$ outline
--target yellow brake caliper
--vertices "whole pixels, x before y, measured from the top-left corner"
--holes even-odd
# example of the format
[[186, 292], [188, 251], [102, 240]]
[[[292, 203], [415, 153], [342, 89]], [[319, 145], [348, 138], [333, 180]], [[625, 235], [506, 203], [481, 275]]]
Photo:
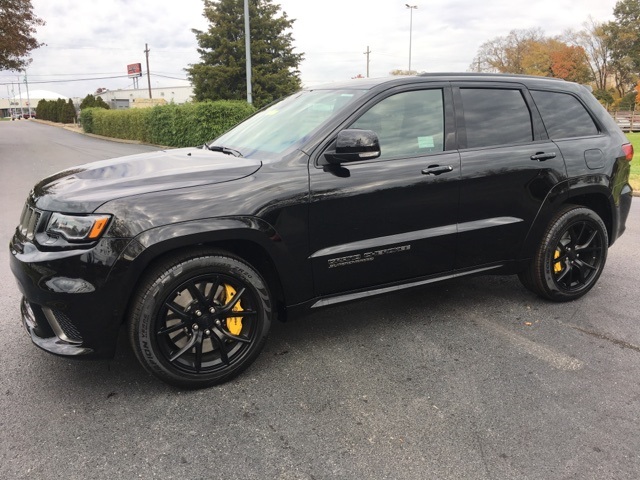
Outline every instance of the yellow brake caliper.
[[[229, 317], [226, 321], [228, 331], [233, 335], [240, 335], [242, 328], [242, 317]], [[230, 302], [235, 295], [237, 291], [231, 286], [225, 283], [224, 287], [225, 295], [225, 303]], [[232, 311], [244, 311], [241, 305], [241, 301], [238, 301], [233, 308]]]
[[[561, 261], [554, 261], [554, 273], [560, 273], [563, 269]], [[560, 250], [561, 249], [557, 248], [554, 254], [554, 260], [559, 258], [561, 254]]]

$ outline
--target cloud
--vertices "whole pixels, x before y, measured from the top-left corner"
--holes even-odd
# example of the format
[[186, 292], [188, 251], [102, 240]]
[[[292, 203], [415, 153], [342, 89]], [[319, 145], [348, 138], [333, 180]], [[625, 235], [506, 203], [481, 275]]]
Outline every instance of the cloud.
[[[412, 67], [417, 70], [434, 71], [466, 71], [481, 44], [494, 37], [508, 34], [510, 30], [541, 27], [547, 35], [558, 35], [568, 28], [579, 29], [590, 14], [599, 22], [611, 19], [616, 0], [541, 0], [534, 2], [527, 0], [484, 0], [415, 0], [409, 3], [419, 6], [410, 12], [403, 1], [377, 0], [325, 0], [319, 3], [296, 0], [273, 0], [295, 21], [293, 29], [296, 51], [306, 55], [300, 69], [305, 85], [344, 80], [366, 72], [366, 48], [370, 47], [370, 76], [386, 76], [392, 69], [408, 67], [410, 16], [413, 12], [412, 45]], [[32, 87], [57, 91], [64, 95], [82, 97], [100, 87], [113, 89], [129, 87], [133, 82], [126, 77], [73, 83], [67, 80], [100, 76], [126, 76], [126, 64], [141, 62], [145, 70], [144, 46], [149, 44], [152, 86], [168, 86], [184, 83], [152, 74], [186, 78], [184, 68], [199, 61], [196, 38], [191, 29], [207, 30], [208, 25], [203, 15], [203, 0], [182, 0], [178, 2], [161, 2], [150, 0], [104, 0], [97, 2], [82, 0], [32, 0], [35, 12], [48, 23], [39, 29], [37, 37], [48, 45], [33, 52], [33, 61], [28, 71], [30, 81], [53, 81], [57, 83], [36, 84]], [[15, 81], [15, 72], [0, 72], [0, 80]]]

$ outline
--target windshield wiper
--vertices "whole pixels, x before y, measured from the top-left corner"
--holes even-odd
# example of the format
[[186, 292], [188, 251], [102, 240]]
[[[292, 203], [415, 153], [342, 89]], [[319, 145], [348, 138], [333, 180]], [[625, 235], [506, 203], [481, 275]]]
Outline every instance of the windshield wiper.
[[232, 155], [238, 157], [243, 157], [242, 153], [236, 150], [227, 147], [214, 145], [209, 145], [205, 144], [204, 146], [208, 149], [212, 151], [220, 152], [228, 155]]

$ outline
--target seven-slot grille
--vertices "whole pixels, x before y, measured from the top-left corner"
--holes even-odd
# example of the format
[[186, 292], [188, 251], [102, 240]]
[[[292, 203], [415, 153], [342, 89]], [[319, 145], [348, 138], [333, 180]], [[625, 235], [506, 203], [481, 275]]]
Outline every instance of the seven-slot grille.
[[33, 240], [36, 229], [39, 221], [41, 217], [41, 212], [31, 207], [26, 203], [20, 219], [19, 231], [25, 238], [29, 240]]

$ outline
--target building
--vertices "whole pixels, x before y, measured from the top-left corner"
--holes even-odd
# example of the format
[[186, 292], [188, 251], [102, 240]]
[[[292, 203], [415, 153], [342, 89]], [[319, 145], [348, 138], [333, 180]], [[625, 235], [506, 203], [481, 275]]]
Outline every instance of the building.
[[22, 89], [21, 93], [12, 97], [0, 99], [0, 115], [3, 117], [10, 117], [13, 113], [22, 114], [34, 113], [40, 100], [56, 100], [60, 98], [66, 102], [69, 98], [65, 96], [52, 91], [44, 90], [29, 90], [28, 95], [26, 90]]
[[149, 90], [144, 88], [138, 89], [106, 90], [96, 92], [96, 96], [100, 96], [112, 109], [120, 109], [137, 108], [170, 103], [181, 104], [192, 101], [193, 97], [193, 86], [176, 86], [174, 87], [159, 87], [151, 89], [152, 97], [152, 101], [149, 100]]

